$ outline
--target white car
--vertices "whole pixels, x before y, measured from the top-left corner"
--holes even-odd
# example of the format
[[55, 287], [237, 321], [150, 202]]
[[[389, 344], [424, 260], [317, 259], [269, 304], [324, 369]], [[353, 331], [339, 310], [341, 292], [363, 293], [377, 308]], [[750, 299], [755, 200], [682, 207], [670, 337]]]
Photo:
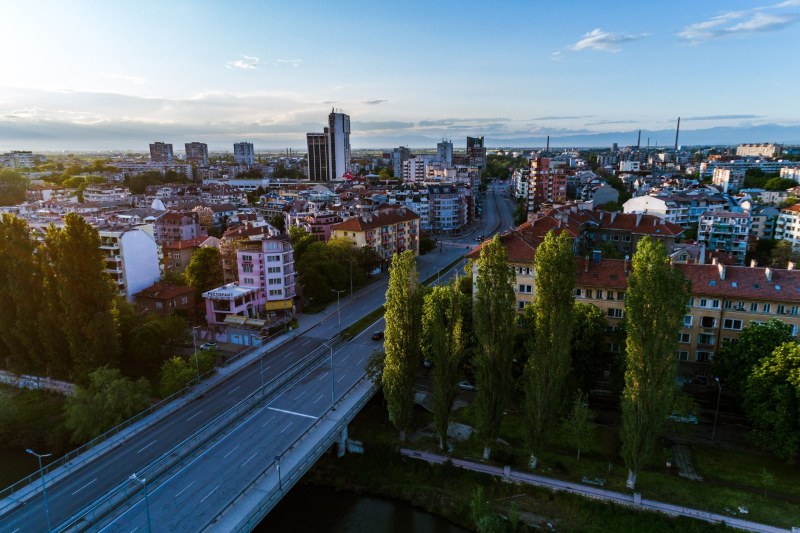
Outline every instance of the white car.
[[468, 381], [465, 380], [458, 383], [458, 387], [463, 390], [468, 391], [475, 391], [477, 390], [475, 386], [473, 385]]

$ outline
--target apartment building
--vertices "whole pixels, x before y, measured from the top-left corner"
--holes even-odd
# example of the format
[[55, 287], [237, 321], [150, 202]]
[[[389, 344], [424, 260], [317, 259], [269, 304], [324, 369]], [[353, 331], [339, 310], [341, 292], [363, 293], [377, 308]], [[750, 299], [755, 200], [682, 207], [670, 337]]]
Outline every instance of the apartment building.
[[255, 155], [253, 143], [242, 141], [243, 142], [234, 143], [234, 160], [236, 164], [251, 165], [255, 165]]
[[672, 193], [656, 195], [648, 195], [631, 198], [622, 205], [624, 213], [650, 214], [687, 228], [699, 222], [701, 216], [707, 211], [725, 211], [729, 206], [727, 201], [720, 193], [711, 193], [705, 190], [698, 190], [685, 193]]
[[740, 264], [744, 264], [746, 254], [748, 250], [748, 242], [750, 231], [750, 214], [725, 211], [709, 211], [702, 215], [698, 228], [697, 241], [706, 245], [711, 252], [717, 250], [727, 252]]
[[87, 186], [83, 193], [84, 201], [90, 203], [117, 203], [115, 204], [130, 202], [130, 190], [126, 187], [109, 184], [96, 184]]
[[408, 250], [413, 251], [415, 255], [419, 256], [419, 215], [405, 208], [384, 209], [360, 216], [351, 218], [332, 226], [332, 236], [348, 239], [358, 248], [369, 247], [376, 251], [383, 259], [388, 261], [396, 253], [401, 253]]
[[749, 211], [751, 218], [750, 235], [757, 239], [770, 239], [774, 238], [776, 223], [777, 218], [780, 212], [777, 208], [767, 205], [759, 205], [751, 208]]
[[179, 312], [190, 318], [195, 314], [195, 288], [160, 281], [134, 295], [134, 305], [137, 313], [141, 315], [154, 314], [160, 316], [168, 316]]
[[206, 143], [198, 142], [185, 143], [185, 151], [187, 163], [195, 164], [199, 166], [208, 166], [208, 148]]
[[194, 252], [200, 248], [207, 247], [211, 247], [220, 248], [220, 241], [218, 238], [209, 236], [200, 236], [192, 239], [171, 242], [162, 244], [165, 272], [183, 273], [190, 262]]
[[538, 212], [547, 205], [560, 204], [566, 202], [567, 196], [566, 162], [562, 160], [557, 160], [544, 157], [538, 157], [531, 160], [528, 189], [528, 212]]
[[781, 146], [771, 143], [758, 143], [756, 144], [742, 144], [737, 146], [736, 155], [740, 157], [763, 157], [772, 158], [780, 155], [781, 151]]
[[481, 169], [481, 171], [485, 172], [487, 167], [486, 149], [484, 141], [484, 137], [469, 137], [468, 135], [466, 144], [467, 146], [467, 165], [477, 167]]
[[149, 145], [150, 155], [150, 159], [152, 163], [172, 164], [174, 159], [173, 154], [173, 145], [159, 141]]
[[465, 197], [464, 190], [452, 185], [436, 185], [427, 187], [429, 202], [429, 209], [428, 216], [430, 223], [431, 231], [436, 234], [452, 234], [460, 231], [462, 227], [466, 225], [469, 219], [468, 207]]
[[736, 192], [744, 186], [744, 173], [733, 173], [730, 169], [714, 168], [712, 176], [712, 183], [724, 193], [732, 193]]
[[795, 250], [800, 249], [800, 204], [781, 209], [776, 222], [775, 229], [775, 240], [782, 240], [790, 242]]
[[156, 220], [155, 225], [155, 234], [156, 242], [161, 245], [193, 239], [200, 236], [206, 235], [206, 231], [201, 227], [198, 213], [191, 211], [184, 212], [168, 211]]
[[161, 254], [154, 238], [147, 230], [151, 226], [140, 226], [132, 229], [98, 229], [101, 242], [100, 248], [105, 254], [106, 271], [112, 279], [120, 295], [126, 297], [129, 301], [133, 301], [133, 295], [152, 285], [161, 278]]

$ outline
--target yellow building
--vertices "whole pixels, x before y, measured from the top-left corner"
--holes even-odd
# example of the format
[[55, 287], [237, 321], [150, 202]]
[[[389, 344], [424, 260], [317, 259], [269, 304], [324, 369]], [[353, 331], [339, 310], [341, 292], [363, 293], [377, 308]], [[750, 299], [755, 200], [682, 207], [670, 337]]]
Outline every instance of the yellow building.
[[331, 238], [344, 238], [351, 241], [357, 248], [368, 247], [373, 249], [385, 260], [391, 259], [394, 254], [409, 250], [413, 251], [415, 256], [419, 256], [419, 231], [420, 217], [412, 211], [406, 208], [384, 209], [371, 213], [351, 218], [331, 226]]

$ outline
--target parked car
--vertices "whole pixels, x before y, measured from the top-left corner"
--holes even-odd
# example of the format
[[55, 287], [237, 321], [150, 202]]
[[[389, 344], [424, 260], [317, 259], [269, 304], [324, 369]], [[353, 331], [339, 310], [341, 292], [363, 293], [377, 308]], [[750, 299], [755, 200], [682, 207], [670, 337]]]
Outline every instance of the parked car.
[[477, 390], [475, 386], [473, 385], [468, 381], [465, 380], [458, 383], [458, 387], [463, 390], [468, 391], [475, 391]]
[[216, 342], [207, 342], [209, 343], [204, 343], [198, 348], [201, 350], [209, 350], [218, 349], [218, 343]]
[[372, 337], [372, 340], [382, 340], [384, 337], [384, 331], [382, 330], [377, 330], [372, 333], [371, 339]]
[[687, 415], [681, 415], [673, 413], [667, 417], [668, 420], [674, 422], [693, 424], [698, 424], [698, 420], [696, 416], [691, 414]]
[[429, 359], [424, 359], [423, 362], [423, 366], [426, 368], [432, 368], [433, 364], [433, 362]]

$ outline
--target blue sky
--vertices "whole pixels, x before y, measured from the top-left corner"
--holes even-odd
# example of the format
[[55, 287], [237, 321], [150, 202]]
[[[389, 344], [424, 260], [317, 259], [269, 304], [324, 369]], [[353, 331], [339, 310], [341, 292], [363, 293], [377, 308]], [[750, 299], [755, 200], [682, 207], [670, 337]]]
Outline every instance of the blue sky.
[[304, 146], [306, 131], [320, 131], [332, 106], [351, 114], [354, 147], [408, 144], [417, 147], [445, 136], [461, 146], [467, 134], [485, 134], [489, 145], [535, 137], [671, 129], [680, 114], [683, 130], [772, 124], [799, 125], [797, 49], [800, 44], [800, 0], [765, 2], [721, 1], [620, 2], [574, 1], [555, 2], [523, 1], [497, 3], [464, 1], [414, 2], [149, 2], [31, 1], [3, 6], [4, 29], [0, 34], [0, 149], [145, 149], [147, 141], [164, 140], [179, 146], [190, 140], [207, 141], [212, 148], [229, 148], [234, 140], [252, 140], [258, 149]]

